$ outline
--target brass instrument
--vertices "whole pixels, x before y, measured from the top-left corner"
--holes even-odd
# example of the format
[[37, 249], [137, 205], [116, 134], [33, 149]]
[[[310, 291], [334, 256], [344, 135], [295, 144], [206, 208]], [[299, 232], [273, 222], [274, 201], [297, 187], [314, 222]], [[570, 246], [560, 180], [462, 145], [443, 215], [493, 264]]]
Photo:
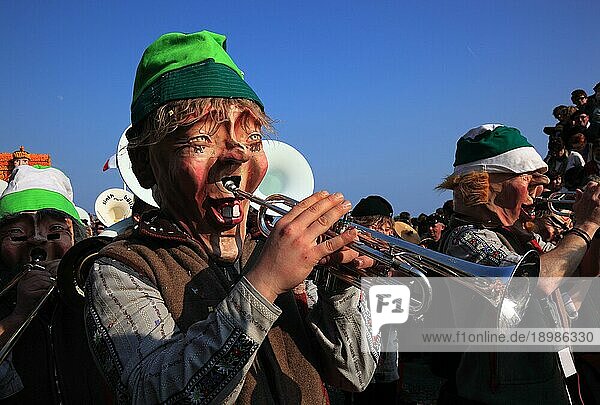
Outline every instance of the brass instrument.
[[[0, 350], [0, 364], [4, 361], [10, 352], [30, 323], [35, 317], [53, 293], [56, 287], [55, 283], [45, 294], [40, 300], [30, 314], [14, 333], [12, 334], [8, 340]], [[13, 278], [0, 292], [1, 297], [11, 289], [16, 286], [21, 279], [31, 270], [45, 270], [45, 268], [38, 263], [46, 259], [46, 253], [42, 250], [37, 249], [32, 252], [32, 261], [24, 266], [24, 269]]]
[[[411, 301], [411, 316], [419, 320], [429, 308], [433, 294], [427, 275], [436, 275], [449, 277], [480, 295], [493, 305], [497, 312], [497, 326], [504, 329], [516, 326], [522, 318], [537, 282], [535, 278], [539, 273], [539, 255], [533, 251], [527, 252], [516, 266], [502, 267], [484, 266], [449, 256], [373, 230], [352, 221], [351, 216], [345, 215], [323, 236], [332, 238], [350, 227], [355, 228], [358, 232], [359, 240], [347, 245], [361, 254], [371, 258], [381, 265], [372, 269], [356, 270], [354, 275], [336, 270], [333, 275], [352, 285], [360, 287], [360, 277], [386, 277], [390, 271], [397, 276], [415, 277], [420, 291], [418, 302]], [[239, 189], [232, 179], [224, 179], [223, 186], [237, 197], [246, 199], [260, 206], [257, 221], [261, 234], [268, 236], [274, 227], [273, 212], [284, 216], [298, 201], [280, 194], [275, 194], [263, 199]]]
[[[6, 358], [25, 330], [54, 292], [58, 291], [59, 296], [69, 308], [83, 307], [84, 301], [84, 294], [83, 290], [88, 273], [98, 251], [109, 243], [112, 238], [104, 237], [86, 238], [79, 242], [68, 250], [62, 258], [58, 266], [56, 278], [51, 278], [57, 282], [45, 293], [31, 313], [0, 350], [0, 364]], [[47, 258], [43, 250], [33, 251], [33, 261], [25, 265], [23, 270], [12, 279], [0, 292], [0, 297], [17, 285], [20, 280], [31, 270], [46, 270], [39, 263]]]
[[58, 294], [62, 301], [70, 308], [82, 308], [84, 304], [84, 289], [86, 280], [90, 269], [97, 256], [97, 253], [110, 242], [113, 238], [102, 236], [98, 236], [85, 239], [77, 243], [67, 251], [60, 261], [57, 272], [57, 276]]
[[561, 216], [567, 216], [571, 214], [571, 210], [567, 210], [567, 212], [561, 210], [554, 206], [554, 204], [561, 204], [571, 206], [575, 203], [575, 198], [576, 192], [555, 192], [546, 197], [535, 197], [535, 203], [548, 203], [548, 209], [554, 214]]

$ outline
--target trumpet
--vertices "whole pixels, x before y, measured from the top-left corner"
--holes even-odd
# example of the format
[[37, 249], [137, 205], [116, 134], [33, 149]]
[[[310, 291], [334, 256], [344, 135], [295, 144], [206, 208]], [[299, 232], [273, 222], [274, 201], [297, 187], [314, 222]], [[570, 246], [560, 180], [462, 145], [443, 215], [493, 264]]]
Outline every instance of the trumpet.
[[572, 206], [575, 202], [575, 192], [555, 192], [546, 197], [536, 197], [534, 201], [537, 203], [548, 203], [548, 209], [554, 214], [562, 216], [570, 215], [571, 210], [567, 210], [568, 212], [557, 208], [554, 204], [559, 204], [567, 206]]
[[[442, 254], [394, 237], [389, 236], [353, 222], [351, 216], [345, 215], [323, 236], [327, 238], [335, 237], [350, 227], [355, 228], [358, 233], [358, 240], [347, 245], [352, 249], [375, 260], [379, 264], [371, 269], [355, 270], [353, 274], [334, 269], [332, 275], [360, 289], [362, 277], [387, 277], [390, 272], [396, 276], [414, 277], [418, 286], [418, 299], [411, 300], [410, 313], [415, 320], [421, 320], [432, 302], [433, 292], [428, 277], [435, 275], [449, 277], [485, 298], [497, 310], [496, 325], [504, 329], [516, 326], [522, 319], [536, 284], [535, 279], [539, 274], [539, 255], [533, 251], [527, 252], [516, 266], [498, 267], [484, 266]], [[237, 197], [246, 199], [258, 205], [257, 221], [260, 232], [267, 237], [273, 229], [275, 224], [271, 211], [283, 216], [299, 202], [281, 194], [274, 194], [263, 199], [240, 189], [233, 180], [224, 179], [223, 186]]]
[[[4, 361], [25, 330], [41, 309], [53, 293], [56, 287], [55, 283], [45, 294], [40, 300], [30, 314], [14, 333], [10, 337], [0, 350], [0, 364]], [[0, 292], [0, 296], [5, 295], [10, 290], [17, 285], [20, 280], [31, 270], [46, 270], [39, 263], [46, 259], [46, 253], [42, 250], [39, 249], [32, 252], [32, 261], [24, 266], [24, 269], [11, 280]]]

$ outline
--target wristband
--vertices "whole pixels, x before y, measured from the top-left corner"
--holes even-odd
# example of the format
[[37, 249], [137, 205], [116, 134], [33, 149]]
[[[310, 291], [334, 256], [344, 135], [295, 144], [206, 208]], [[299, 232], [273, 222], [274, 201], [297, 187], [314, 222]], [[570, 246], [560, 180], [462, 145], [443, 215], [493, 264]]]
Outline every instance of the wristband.
[[586, 243], [587, 248], [589, 248], [591, 244], [591, 238], [586, 232], [579, 228], [574, 227], [566, 232], [568, 234], [573, 234], [578, 236], [582, 238]]

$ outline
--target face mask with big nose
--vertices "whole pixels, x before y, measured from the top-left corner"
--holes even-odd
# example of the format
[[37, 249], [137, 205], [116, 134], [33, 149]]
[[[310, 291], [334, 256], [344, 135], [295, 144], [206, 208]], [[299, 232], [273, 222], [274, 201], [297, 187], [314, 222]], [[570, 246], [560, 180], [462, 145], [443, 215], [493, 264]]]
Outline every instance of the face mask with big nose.
[[[210, 114], [206, 114], [193, 124], [186, 127], [181, 127], [157, 145], [150, 147], [150, 162], [159, 191], [161, 209], [167, 213], [194, 239], [204, 241], [209, 250], [209, 254], [223, 260], [223, 255], [230, 256], [223, 245], [224, 238], [233, 237], [243, 240], [245, 233], [245, 218], [249, 202], [237, 198], [222, 186], [223, 179], [232, 180], [244, 191], [252, 192], [257, 188], [267, 170], [267, 162], [262, 146], [259, 121], [251, 117], [250, 111], [233, 106], [228, 112], [225, 120], [213, 122]], [[238, 247], [242, 243], [236, 242]]]
[[0, 231], [1, 239], [1, 251], [3, 264], [10, 269], [19, 267], [31, 262], [60, 259], [69, 248], [74, 244], [72, 223], [70, 219], [65, 217], [61, 218], [40, 211], [34, 212], [22, 213], [17, 217], [3, 225]]

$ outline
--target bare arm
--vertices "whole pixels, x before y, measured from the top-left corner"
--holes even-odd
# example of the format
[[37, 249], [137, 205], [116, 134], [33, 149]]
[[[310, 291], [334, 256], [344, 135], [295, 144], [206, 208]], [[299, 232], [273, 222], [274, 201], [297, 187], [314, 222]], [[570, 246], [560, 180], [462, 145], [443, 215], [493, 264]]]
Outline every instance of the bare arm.
[[[538, 284], [538, 288], [547, 295], [553, 292], [561, 283], [561, 277], [567, 277], [572, 275], [580, 264], [586, 253], [587, 249], [587, 245], [583, 238], [574, 234], [567, 234], [555, 249], [541, 256], [541, 261], [540, 278]], [[585, 191], [577, 190], [576, 201], [573, 207], [575, 222], [574, 227], [578, 228], [592, 238], [600, 226], [600, 184], [593, 182], [588, 182]]]
[[[562, 281], [562, 277], [568, 277], [573, 274], [586, 254], [587, 246], [584, 240], [579, 236], [572, 234], [567, 234], [556, 248], [540, 256], [540, 277], [538, 283], [538, 289], [546, 295], [550, 294], [559, 286]], [[576, 227], [593, 236], [599, 225], [592, 223], [585, 223]]]

